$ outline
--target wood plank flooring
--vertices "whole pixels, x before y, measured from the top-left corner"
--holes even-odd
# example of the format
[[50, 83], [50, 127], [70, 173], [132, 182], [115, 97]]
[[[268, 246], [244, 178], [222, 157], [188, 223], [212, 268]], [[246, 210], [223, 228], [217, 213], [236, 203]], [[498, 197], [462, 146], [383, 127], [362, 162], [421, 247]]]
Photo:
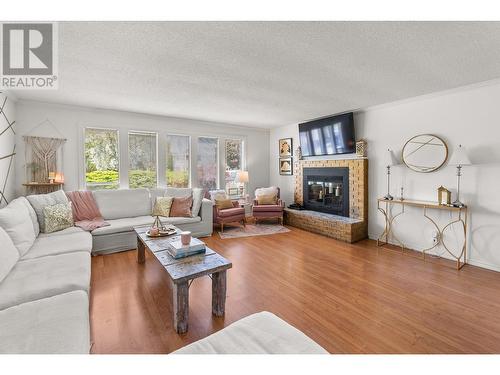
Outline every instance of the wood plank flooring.
[[91, 315], [92, 353], [167, 353], [206, 336], [247, 315], [264, 310], [271, 311], [304, 332], [331, 353], [500, 353], [500, 273], [469, 266], [458, 272], [452, 262], [425, 262], [394, 250], [377, 248], [373, 241], [367, 240], [351, 245], [291, 227], [291, 232], [277, 235], [221, 240], [217, 234], [205, 239], [208, 245], [233, 262], [233, 268], [228, 271], [226, 314], [222, 319], [211, 316], [211, 281], [208, 277], [195, 280], [190, 289], [190, 313], [188, 334], [178, 335], [172, 328], [170, 287], [167, 275], [155, 258], [148, 253], [145, 264], [141, 265], [136, 262], [136, 250], [92, 258]]

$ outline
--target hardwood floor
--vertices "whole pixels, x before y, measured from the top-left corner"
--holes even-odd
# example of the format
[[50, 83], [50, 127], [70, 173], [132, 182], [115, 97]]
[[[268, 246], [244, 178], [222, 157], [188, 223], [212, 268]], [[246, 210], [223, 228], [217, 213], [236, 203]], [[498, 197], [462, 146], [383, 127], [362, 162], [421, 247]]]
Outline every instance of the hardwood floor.
[[222, 240], [216, 235], [206, 239], [208, 245], [233, 262], [233, 268], [228, 271], [228, 289], [225, 318], [216, 318], [211, 315], [211, 281], [208, 277], [195, 280], [190, 289], [190, 307], [189, 330], [185, 335], [177, 335], [172, 327], [170, 286], [166, 273], [156, 259], [148, 253], [145, 264], [138, 265], [135, 251], [94, 257], [92, 261], [91, 316], [93, 353], [167, 353], [206, 336], [247, 315], [264, 310], [271, 311], [304, 332], [331, 353], [500, 353], [500, 273], [469, 266], [460, 271], [454, 269], [454, 263], [438, 264], [403, 255], [393, 250], [376, 248], [374, 241], [367, 240], [351, 245], [291, 227], [292, 232], [276, 235]]

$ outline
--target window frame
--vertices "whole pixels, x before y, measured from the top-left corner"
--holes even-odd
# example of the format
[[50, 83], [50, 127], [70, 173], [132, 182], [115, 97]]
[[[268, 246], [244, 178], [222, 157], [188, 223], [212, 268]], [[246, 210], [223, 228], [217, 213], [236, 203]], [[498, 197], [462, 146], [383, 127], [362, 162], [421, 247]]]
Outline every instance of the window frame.
[[154, 131], [140, 130], [127, 129], [127, 134], [127, 185], [129, 189], [135, 189], [146, 188], [142, 187], [132, 188], [130, 186], [130, 134], [154, 134], [156, 138], [156, 146], [155, 144], [156, 152], [155, 158], [156, 164], [156, 184], [154, 188], [158, 188], [159, 186], [159, 141], [158, 143], [159, 136], [158, 132]]
[[81, 141], [82, 148], [82, 152], [79, 154], [82, 155], [82, 162], [83, 174], [82, 172], [83, 183], [81, 184], [85, 190], [89, 190], [87, 185], [86, 174], [87, 173], [86, 166], [85, 150], [86, 136], [86, 132], [89, 128], [91, 130], [112, 131], [116, 132], [117, 144], [117, 149], [118, 171], [118, 188], [112, 190], [117, 190], [122, 188], [121, 185], [122, 171], [120, 139], [120, 130], [116, 128], [105, 127], [89, 126], [84, 126], [83, 128], [82, 143]]
[[227, 193], [228, 191], [227, 183], [225, 179], [225, 175], [227, 168], [227, 148], [226, 146], [228, 141], [239, 141], [240, 143], [240, 149], [241, 153], [240, 158], [240, 166], [242, 168], [237, 170], [239, 171], [241, 170], [244, 171], [246, 170], [246, 164], [245, 141], [243, 138], [235, 137], [226, 137], [228, 138], [224, 138], [224, 189]]
[[199, 139], [202, 138], [216, 139], [217, 141], [216, 164], [216, 185], [215, 189], [220, 189], [221, 182], [220, 165], [220, 143], [221, 137], [219, 136], [213, 135], [211, 136], [199, 135], [197, 136], [196, 137], [196, 168], [194, 173], [196, 173], [196, 186], [198, 187], [202, 187], [199, 185], [198, 170], [198, 166], [199, 146], [198, 148], [199, 143]]
[[[164, 137], [163, 137], [165, 141], [165, 151], [164, 153], [166, 158], [167, 156], [167, 137], [170, 136], [178, 136], [187, 137], [188, 139], [188, 158], [189, 156], [188, 165], [189, 166], [188, 173], [188, 185], [187, 189], [192, 187], [193, 180], [192, 155], [192, 142], [193, 136], [189, 134], [166, 132]], [[167, 160], [165, 159], [164, 171], [165, 173], [165, 183], [166, 187], [169, 187], [166, 172], [167, 174]]]

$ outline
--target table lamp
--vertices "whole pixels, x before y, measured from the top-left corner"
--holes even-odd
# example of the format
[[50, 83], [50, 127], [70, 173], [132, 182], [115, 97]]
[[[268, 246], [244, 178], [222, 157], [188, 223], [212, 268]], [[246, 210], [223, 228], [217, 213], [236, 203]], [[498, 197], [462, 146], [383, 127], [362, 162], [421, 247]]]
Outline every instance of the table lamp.
[[386, 167], [387, 171], [387, 193], [385, 197], [384, 195], [384, 199], [388, 200], [392, 200], [394, 199], [392, 195], [390, 193], [390, 181], [391, 167], [394, 166], [399, 165], [400, 163], [395, 156], [392, 150], [388, 149], [384, 157], [384, 166]]
[[236, 182], [242, 184], [241, 186], [240, 184], [240, 195], [243, 196], [244, 192], [245, 183], [247, 183], [249, 182], [249, 178], [248, 171], [245, 171], [241, 170], [237, 172], [236, 178]]
[[456, 207], [460, 207], [460, 208], [466, 205], [460, 201], [460, 190], [461, 170], [463, 166], [470, 165], [472, 164], [469, 158], [465, 149], [461, 144], [457, 149], [455, 149], [450, 159], [449, 164], [451, 166], [456, 166], [457, 170], [457, 196], [456, 200], [451, 204]]

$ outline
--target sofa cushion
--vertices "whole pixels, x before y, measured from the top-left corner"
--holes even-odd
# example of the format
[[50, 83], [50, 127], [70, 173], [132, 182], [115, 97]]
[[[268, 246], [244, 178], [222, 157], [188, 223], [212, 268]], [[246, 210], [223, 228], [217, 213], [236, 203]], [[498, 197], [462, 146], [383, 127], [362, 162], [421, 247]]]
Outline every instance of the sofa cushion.
[[30, 203], [26, 198], [22, 197], [24, 199], [22, 199], [26, 206], [29, 212], [31, 220], [33, 224], [35, 235], [36, 236], [38, 236], [40, 233], [40, 227], [38, 221], [37, 215], [34, 209]]
[[11, 270], [15, 265], [19, 259], [19, 253], [8, 234], [6, 233], [4, 229], [0, 227], [0, 245], [1, 243], [0, 252], [0, 283], [8, 275]]
[[147, 189], [125, 189], [121, 190], [98, 190], [93, 192], [98, 207], [102, 215], [105, 220], [110, 220], [142, 216], [151, 214], [151, 204], [149, 192]]
[[287, 323], [273, 314], [268, 312], [261, 312], [246, 317], [211, 335], [205, 338], [180, 349], [174, 352], [174, 354], [328, 354], [328, 352], [302, 332]]
[[0, 225], [7, 233], [11, 239], [18, 251], [20, 256], [26, 254], [33, 244], [35, 240], [35, 233], [32, 221], [30, 217], [29, 211], [24, 201], [26, 198], [22, 197], [13, 200], [5, 207], [0, 210]]
[[221, 217], [228, 217], [238, 215], [245, 215], [245, 210], [244, 208], [236, 207], [234, 208], [226, 209], [218, 211], [218, 216]]
[[165, 190], [165, 196], [178, 197], [176, 198], [191, 196], [193, 195], [193, 189], [191, 188], [183, 188], [167, 187]]
[[110, 225], [105, 227], [101, 227], [96, 229], [91, 232], [93, 236], [97, 236], [110, 234], [130, 232], [134, 230], [134, 227], [147, 226], [153, 224], [154, 218], [149, 215], [145, 216], [131, 217], [126, 218], [116, 219], [107, 221]]
[[201, 222], [201, 217], [197, 216], [195, 217], [160, 217], [162, 223], [176, 225], [189, 224]]
[[[84, 231], [79, 228], [79, 231], [68, 231], [68, 229], [59, 232], [55, 232], [44, 236], [40, 235], [35, 241], [31, 249], [22, 258], [22, 260], [39, 258], [46, 256], [70, 253], [82, 251], [90, 253], [92, 249], [92, 237], [90, 233]], [[66, 231], [66, 234], [57, 234]]]
[[166, 188], [149, 188], [148, 190], [150, 195], [151, 209], [152, 211], [154, 208], [154, 206], [156, 202], [156, 198], [165, 196]]
[[90, 349], [89, 302], [87, 293], [82, 291], [75, 291], [26, 303], [0, 311], [0, 353], [12, 354], [88, 354]]
[[36, 214], [39, 223], [40, 231], [45, 232], [45, 226], [43, 208], [47, 206], [64, 203], [69, 203], [68, 199], [66, 195], [63, 190], [59, 190], [48, 194], [28, 195], [26, 198], [29, 202], [33, 208]]
[[76, 233], [81, 233], [85, 232], [82, 228], [74, 226], [62, 230], [60, 231], [49, 233], [40, 233], [38, 237], [36, 238], [51, 237], [61, 235], [71, 234]]
[[0, 285], [0, 309], [2, 309], [23, 303], [56, 295], [76, 290], [81, 290], [88, 291], [90, 280], [90, 254], [87, 252], [75, 252], [73, 253], [57, 255], [27, 260], [22, 260], [17, 263]]
[[[152, 216], [142, 216], [140, 217], [128, 218], [112, 220], [107, 220], [110, 226], [98, 228], [92, 231], [92, 236], [98, 236], [114, 234], [121, 233], [132, 232], [135, 227], [148, 226], [152, 226], [154, 219]], [[160, 217], [162, 224], [171, 224], [175, 225], [200, 222], [201, 218], [198, 216], [194, 218], [192, 217]]]
[[194, 217], [199, 216], [200, 211], [202, 202], [204, 195], [204, 190], [201, 188], [193, 188], [192, 191], [193, 200], [192, 209], [192, 216]]

